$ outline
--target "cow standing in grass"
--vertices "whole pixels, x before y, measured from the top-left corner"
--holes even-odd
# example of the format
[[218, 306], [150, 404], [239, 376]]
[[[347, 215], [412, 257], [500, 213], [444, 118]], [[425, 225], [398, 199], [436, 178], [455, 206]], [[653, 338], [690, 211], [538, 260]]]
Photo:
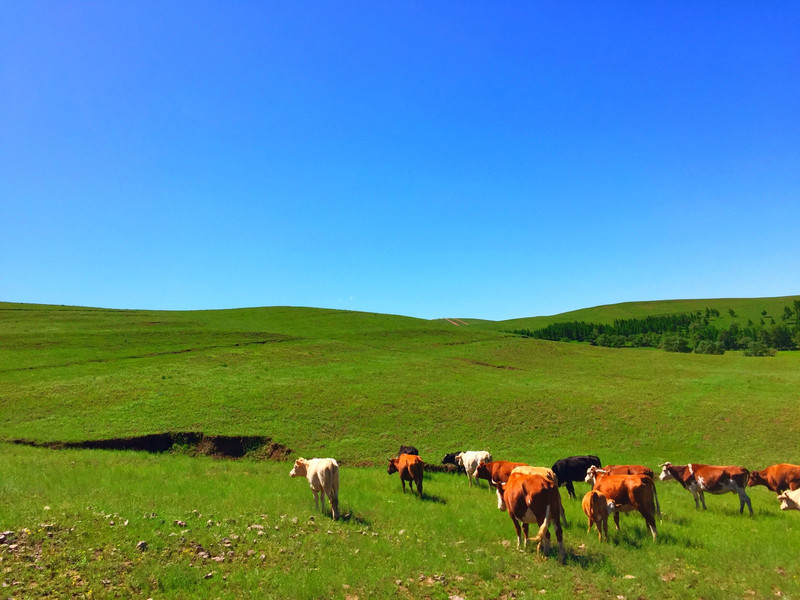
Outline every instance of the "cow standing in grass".
[[331, 507], [332, 516], [335, 521], [339, 516], [338, 502], [339, 482], [339, 467], [337, 461], [331, 458], [318, 458], [308, 459], [300, 458], [295, 461], [294, 466], [290, 472], [290, 477], [306, 477], [314, 495], [317, 511], [320, 507], [319, 501], [321, 496], [323, 512], [325, 507], [325, 496], [327, 496]]
[[479, 482], [476, 473], [479, 464], [491, 462], [493, 459], [491, 454], [486, 451], [468, 451], [464, 452], [461, 452], [456, 455], [457, 464], [461, 465], [465, 470], [467, 475], [470, 488], [474, 477], [478, 486]]
[[416, 484], [418, 496], [422, 497], [423, 489], [423, 479], [424, 463], [418, 455], [402, 454], [396, 458], [389, 458], [387, 473], [391, 474], [399, 472], [404, 494], [407, 480], [409, 483], [409, 487], [413, 493], [413, 484]]
[[523, 544], [523, 531], [525, 547], [527, 545], [530, 522], [539, 524], [539, 532], [532, 540], [537, 543], [537, 551], [545, 555], [549, 552], [550, 542], [549, 524], [553, 523], [558, 544], [559, 561], [563, 564], [565, 560], [565, 553], [562, 528], [558, 516], [562, 511], [561, 500], [557, 484], [539, 475], [526, 475], [522, 473], [512, 473], [505, 484], [500, 484], [505, 504], [516, 531], [518, 548]]
[[704, 498], [704, 493], [720, 494], [734, 492], [740, 497], [740, 514], [743, 513], [744, 506], [747, 505], [752, 516], [753, 511], [750, 499], [746, 493], [749, 477], [749, 471], [743, 467], [735, 466], [714, 466], [692, 463], [685, 465], [673, 465], [669, 462], [662, 464], [662, 472], [658, 479], [662, 481], [676, 480], [693, 495], [697, 509], [702, 502], [703, 510], [707, 509]]
[[566, 486], [570, 498], [576, 498], [573, 482], [580, 481], [584, 481], [588, 469], [592, 466], [601, 467], [600, 459], [594, 455], [583, 455], [581, 456], [573, 456], [557, 460], [552, 467], [558, 479], [560, 485]]
[[588, 518], [588, 524], [587, 533], [590, 532], [593, 525], [597, 527], [600, 542], [605, 538], [608, 542], [608, 529], [607, 522], [609, 514], [608, 500], [604, 494], [596, 490], [590, 490], [584, 497], [582, 501], [582, 507], [584, 512]]
[[619, 530], [619, 513], [636, 510], [642, 515], [655, 541], [657, 537], [657, 530], [655, 520], [656, 508], [654, 480], [646, 475], [637, 474], [627, 475], [610, 475], [601, 473], [599, 468], [593, 466], [589, 468], [586, 477], [586, 482], [593, 482], [593, 489], [606, 496], [609, 512], [613, 512], [616, 529]]

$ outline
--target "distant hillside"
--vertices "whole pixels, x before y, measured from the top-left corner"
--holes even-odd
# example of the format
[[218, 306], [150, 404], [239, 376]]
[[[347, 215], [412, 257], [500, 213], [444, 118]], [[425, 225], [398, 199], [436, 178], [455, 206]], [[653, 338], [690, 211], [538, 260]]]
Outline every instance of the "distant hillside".
[[[526, 329], [537, 329], [556, 322], [579, 321], [607, 324], [613, 323], [617, 319], [639, 318], [648, 316], [695, 312], [710, 309], [716, 309], [720, 312], [719, 326], [729, 326], [732, 322], [747, 323], [749, 319], [757, 323], [763, 318], [773, 318], [779, 323], [785, 306], [792, 306], [795, 300], [800, 300], [799, 295], [782, 297], [676, 300], [630, 302], [592, 307], [548, 316], [542, 316], [499, 321], [474, 321], [477, 327], [503, 330]], [[731, 308], [737, 316], [733, 318], [730, 313]], [[761, 312], [766, 310], [766, 317]]]

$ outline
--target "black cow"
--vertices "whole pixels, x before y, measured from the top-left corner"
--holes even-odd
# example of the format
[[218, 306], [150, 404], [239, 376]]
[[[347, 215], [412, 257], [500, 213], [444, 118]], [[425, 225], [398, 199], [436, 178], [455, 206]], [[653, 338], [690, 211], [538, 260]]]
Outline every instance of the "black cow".
[[453, 452], [445, 455], [445, 457], [441, 460], [442, 464], [452, 464], [456, 466], [458, 474], [462, 474], [466, 473], [465, 468], [460, 464], [456, 460], [456, 456], [460, 452]]
[[412, 446], [401, 445], [397, 456], [403, 455], [401, 454], [419, 455], [419, 451], [416, 447]]
[[601, 469], [601, 463], [599, 457], [592, 455], [586, 455], [582, 456], [573, 456], [557, 460], [551, 468], [557, 476], [560, 485], [566, 485], [569, 496], [574, 499], [576, 497], [572, 481], [585, 481], [588, 468], [593, 465]]

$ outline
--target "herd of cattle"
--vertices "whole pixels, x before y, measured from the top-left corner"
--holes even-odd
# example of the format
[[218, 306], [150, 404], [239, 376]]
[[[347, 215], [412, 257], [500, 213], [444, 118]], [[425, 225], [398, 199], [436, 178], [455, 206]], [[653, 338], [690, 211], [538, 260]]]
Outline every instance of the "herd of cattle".
[[[655, 471], [641, 465], [609, 465], [602, 468], [599, 458], [593, 455], [575, 456], [557, 460], [551, 468], [531, 466], [522, 462], [495, 460], [487, 451], [468, 451], [447, 454], [441, 463], [455, 465], [459, 472], [465, 473], [471, 486], [483, 478], [497, 491], [498, 509], [508, 512], [516, 531], [518, 547], [532, 541], [537, 543], [537, 551], [547, 555], [550, 545], [549, 525], [553, 524], [561, 563], [565, 558], [561, 521], [567, 523], [558, 488], [565, 485], [570, 498], [576, 499], [573, 481], [585, 481], [593, 487], [583, 498], [582, 507], [588, 519], [588, 531], [596, 525], [600, 540], [608, 539], [607, 519], [612, 516], [619, 531], [619, 512], [638, 511], [645, 520], [654, 540], [657, 536], [655, 516], [661, 514], [654, 482]], [[739, 466], [714, 466], [698, 464], [675, 465], [668, 462], [661, 465], [660, 481], [676, 481], [693, 495], [696, 507], [706, 509], [704, 494], [736, 493], [740, 500], [740, 514], [746, 503], [751, 515], [753, 510], [745, 488], [762, 484], [778, 494], [781, 510], [800, 509], [800, 465], [777, 464], [753, 473]], [[337, 460], [329, 458], [300, 459], [296, 460], [290, 476], [306, 476], [313, 493], [318, 510], [320, 494], [324, 511], [325, 496], [330, 502], [333, 519], [339, 518], [338, 497], [339, 481]], [[388, 474], [399, 473], [404, 493], [407, 481], [411, 491], [422, 497], [424, 463], [413, 446], [401, 446], [397, 457], [388, 459]], [[533, 539], [528, 537], [529, 525], [533, 522], [539, 527]]]

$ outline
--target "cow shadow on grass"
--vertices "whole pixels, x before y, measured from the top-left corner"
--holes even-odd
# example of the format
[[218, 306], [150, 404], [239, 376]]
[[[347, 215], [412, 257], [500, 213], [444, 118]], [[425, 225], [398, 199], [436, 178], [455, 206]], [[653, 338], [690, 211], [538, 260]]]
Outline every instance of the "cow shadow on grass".
[[[603, 552], [590, 551], [580, 554], [569, 547], [566, 547], [565, 558], [565, 565], [573, 565], [585, 569], [593, 569], [605, 565], [608, 561], [607, 557]], [[553, 552], [551, 548], [550, 558], [557, 559], [557, 552]]]
[[428, 494], [423, 492], [420, 498], [423, 501], [432, 502], [442, 504], [447, 504], [447, 501], [443, 498], [439, 496], [435, 495]]
[[696, 542], [683, 537], [678, 537], [669, 531], [659, 528], [656, 540], [653, 540], [652, 536], [648, 528], [643, 525], [634, 524], [633, 526], [626, 527], [622, 527], [620, 531], [609, 529], [609, 543], [615, 546], [638, 548], [648, 547], [655, 544], [676, 546], [699, 547]]
[[372, 527], [372, 522], [364, 517], [359, 515], [352, 510], [348, 508], [347, 512], [342, 512], [339, 517], [339, 521], [343, 523], [354, 524], [358, 525]]

